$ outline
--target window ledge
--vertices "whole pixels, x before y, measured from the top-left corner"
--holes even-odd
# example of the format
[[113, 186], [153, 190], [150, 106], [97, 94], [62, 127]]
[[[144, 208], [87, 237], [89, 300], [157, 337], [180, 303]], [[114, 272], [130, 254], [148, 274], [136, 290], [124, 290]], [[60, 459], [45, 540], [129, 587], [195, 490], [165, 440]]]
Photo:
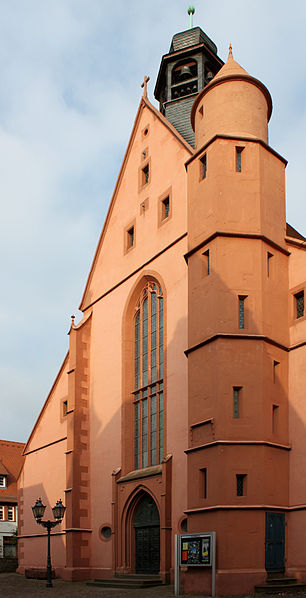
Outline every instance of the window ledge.
[[157, 465], [155, 466], [150, 467], [143, 469], [135, 470], [124, 476], [120, 478], [117, 482], [118, 483], [123, 483], [134, 480], [153, 476], [162, 474], [162, 465]]

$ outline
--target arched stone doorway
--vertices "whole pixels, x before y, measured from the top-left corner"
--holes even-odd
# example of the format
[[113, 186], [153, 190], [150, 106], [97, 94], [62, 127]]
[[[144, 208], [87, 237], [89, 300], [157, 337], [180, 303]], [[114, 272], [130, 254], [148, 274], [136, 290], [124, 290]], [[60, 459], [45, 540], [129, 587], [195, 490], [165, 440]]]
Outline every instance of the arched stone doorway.
[[153, 499], [149, 494], [145, 494], [140, 500], [135, 508], [133, 524], [135, 539], [135, 567], [136, 573], [147, 574], [154, 574], [159, 573], [160, 569], [160, 519], [157, 507]]

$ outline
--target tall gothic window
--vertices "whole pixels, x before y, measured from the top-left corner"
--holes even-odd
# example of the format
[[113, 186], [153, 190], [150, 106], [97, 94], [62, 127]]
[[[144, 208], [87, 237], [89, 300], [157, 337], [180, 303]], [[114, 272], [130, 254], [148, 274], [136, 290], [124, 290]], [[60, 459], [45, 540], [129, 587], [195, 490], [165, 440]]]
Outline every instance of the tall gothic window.
[[134, 373], [134, 463], [135, 469], [143, 468], [161, 463], [163, 456], [163, 297], [161, 287], [150, 281], [142, 291], [136, 306], [135, 321], [134, 326], [135, 330]]

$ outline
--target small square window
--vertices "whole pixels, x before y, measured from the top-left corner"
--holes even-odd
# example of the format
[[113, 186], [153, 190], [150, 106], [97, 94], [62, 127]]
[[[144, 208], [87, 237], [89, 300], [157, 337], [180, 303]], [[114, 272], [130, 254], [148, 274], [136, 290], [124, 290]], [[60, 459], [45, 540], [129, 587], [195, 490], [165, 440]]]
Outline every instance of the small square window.
[[6, 488], [6, 476], [4, 475], [0, 475], [0, 488]]
[[200, 177], [201, 179], [205, 179], [207, 175], [207, 154], [203, 154], [205, 155], [200, 158]]
[[245, 496], [246, 492], [246, 474], [236, 474], [236, 492], [237, 496]]
[[294, 295], [295, 299], [296, 319], [300, 318], [304, 316], [304, 291], [300, 291], [300, 292]]

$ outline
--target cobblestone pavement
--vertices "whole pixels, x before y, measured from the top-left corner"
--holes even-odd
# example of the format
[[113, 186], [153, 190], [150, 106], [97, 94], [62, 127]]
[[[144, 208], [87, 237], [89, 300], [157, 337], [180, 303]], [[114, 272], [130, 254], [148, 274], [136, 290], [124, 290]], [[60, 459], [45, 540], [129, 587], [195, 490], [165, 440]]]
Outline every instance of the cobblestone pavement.
[[[90, 587], [83, 583], [73, 582], [75, 583], [66, 582], [57, 579], [53, 581], [53, 588], [46, 588], [46, 581], [27, 579], [23, 576], [13, 573], [0, 573], [0, 598], [44, 598], [48, 597], [61, 598], [173, 598], [173, 586], [162, 586], [153, 588], [134, 590], [103, 589], [96, 587]], [[291, 597], [306, 598], [306, 592], [303, 591], [296, 594], [287, 594], [281, 593], [267, 595], [263, 594], [256, 595], [257, 598], [274, 598], [282, 596], [287, 598]], [[197, 596], [193, 595], [192, 598], [203, 598], [203, 596]], [[244, 596], [244, 598], [253, 598], [253, 596]], [[188, 598], [182, 594], [181, 598]]]

